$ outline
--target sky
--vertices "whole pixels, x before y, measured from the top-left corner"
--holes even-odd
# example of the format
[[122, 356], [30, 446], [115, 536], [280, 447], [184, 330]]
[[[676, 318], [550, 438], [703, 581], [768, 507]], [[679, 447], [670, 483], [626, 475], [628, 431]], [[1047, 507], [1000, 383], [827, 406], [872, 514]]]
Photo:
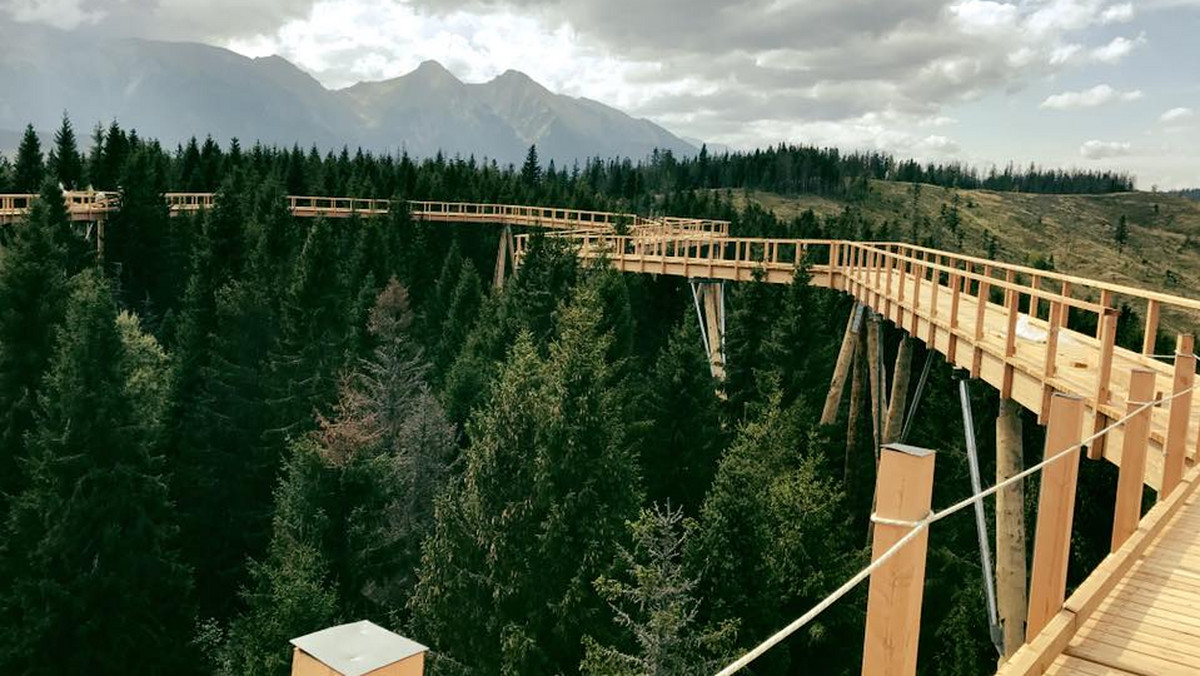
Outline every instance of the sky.
[[255, 0], [0, 0], [0, 17], [119, 36], [206, 42], [252, 56], [280, 54], [333, 88], [406, 74], [427, 58], [437, 60], [464, 81], [485, 81], [509, 69], [521, 70], [556, 92], [594, 99], [657, 122], [680, 136], [743, 149], [787, 142], [887, 151], [924, 160], [960, 160], [983, 166], [1034, 162], [1048, 166], [1124, 169], [1137, 174], [1140, 189], [1200, 187], [1200, 0], [875, 0]]

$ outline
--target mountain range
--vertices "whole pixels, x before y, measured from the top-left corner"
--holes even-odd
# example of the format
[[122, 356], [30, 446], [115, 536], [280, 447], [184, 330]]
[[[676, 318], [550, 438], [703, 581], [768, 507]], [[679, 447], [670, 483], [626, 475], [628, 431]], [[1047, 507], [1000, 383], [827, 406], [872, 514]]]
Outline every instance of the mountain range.
[[10, 150], [28, 122], [44, 134], [56, 129], [65, 110], [86, 142], [93, 125], [113, 121], [170, 145], [206, 135], [223, 142], [236, 136], [245, 146], [253, 142], [333, 149], [348, 146], [427, 157], [437, 153], [495, 159], [503, 163], [520, 163], [531, 145], [537, 144], [540, 158], [562, 164], [597, 156], [643, 158], [657, 148], [680, 154], [694, 153], [697, 147], [653, 123], [592, 100], [553, 93], [524, 74], [512, 69], [485, 83], [464, 83], [435, 61], [427, 61], [406, 75], [381, 82], [364, 82], [341, 90], [330, 90], [300, 68], [278, 56], [250, 58], [210, 45], [129, 39], [107, 39], [30, 26], [0, 23], [0, 149]]

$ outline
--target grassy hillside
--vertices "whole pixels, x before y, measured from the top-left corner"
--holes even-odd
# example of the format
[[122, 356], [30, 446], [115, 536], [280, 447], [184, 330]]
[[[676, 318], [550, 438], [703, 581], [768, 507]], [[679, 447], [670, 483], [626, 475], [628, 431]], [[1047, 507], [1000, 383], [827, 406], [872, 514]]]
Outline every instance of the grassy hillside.
[[[986, 258], [989, 238], [993, 238], [996, 259], [1030, 265], [1051, 261], [1057, 271], [1200, 299], [1200, 202], [1169, 194], [1140, 192], [1099, 195], [1050, 195], [950, 189], [924, 184], [915, 192], [911, 184], [875, 181], [867, 198], [850, 206], [859, 210], [875, 230], [888, 222], [889, 239], [908, 240], [916, 212], [921, 241], [932, 236], [940, 247]], [[751, 200], [787, 219], [810, 208], [821, 217], [841, 213], [848, 203], [815, 196], [784, 197], [764, 192], [736, 196], [739, 201]], [[940, 224], [943, 205], [950, 209], [958, 195], [961, 238]], [[1123, 214], [1127, 219], [1129, 238], [1121, 250], [1114, 239], [1116, 225]], [[1164, 316], [1164, 322], [1178, 328], [1186, 323], [1181, 317]]]

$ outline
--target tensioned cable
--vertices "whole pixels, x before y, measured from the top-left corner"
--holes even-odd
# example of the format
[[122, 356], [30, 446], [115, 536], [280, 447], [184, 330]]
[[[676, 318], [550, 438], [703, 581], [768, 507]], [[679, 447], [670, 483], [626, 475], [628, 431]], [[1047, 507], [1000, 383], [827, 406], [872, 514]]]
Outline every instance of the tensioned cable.
[[967, 498], [939, 512], [932, 512], [922, 520], [915, 522], [902, 522], [872, 515], [872, 521], [913, 528], [870, 564], [856, 574], [840, 587], [803, 615], [718, 672], [716, 676], [729, 676], [743, 668], [783, 640], [809, 623], [825, 610], [852, 590], [931, 525], [960, 511], [1016, 482], [1026, 478], [1059, 460], [1073, 454], [1084, 446], [1123, 425], [1129, 420], [1148, 409], [1171, 401], [1176, 398], [1200, 388], [1199, 384], [1158, 400], [1144, 403], [1121, 419], [1033, 466], [973, 496]]

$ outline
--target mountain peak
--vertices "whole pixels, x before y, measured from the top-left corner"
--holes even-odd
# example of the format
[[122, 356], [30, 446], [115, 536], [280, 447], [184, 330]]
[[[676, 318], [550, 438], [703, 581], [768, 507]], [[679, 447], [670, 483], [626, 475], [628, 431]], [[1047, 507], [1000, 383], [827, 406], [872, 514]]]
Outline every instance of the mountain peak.
[[417, 68], [409, 74], [427, 80], [442, 80], [460, 82], [455, 76], [438, 61], [430, 59], [421, 62]]

